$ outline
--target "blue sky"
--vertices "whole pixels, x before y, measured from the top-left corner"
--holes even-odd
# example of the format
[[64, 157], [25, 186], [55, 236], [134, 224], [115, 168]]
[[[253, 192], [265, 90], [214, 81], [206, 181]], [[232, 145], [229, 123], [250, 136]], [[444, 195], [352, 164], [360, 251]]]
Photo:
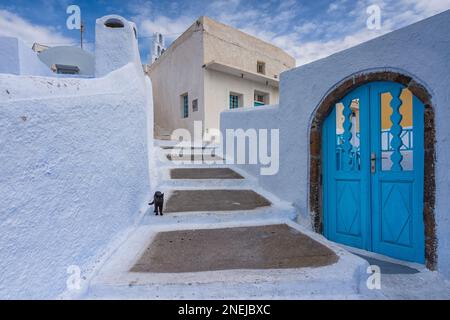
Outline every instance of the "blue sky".
[[[28, 44], [39, 42], [50, 45], [79, 44], [79, 32], [75, 30], [70, 31], [66, 29], [66, 7], [72, 3], [81, 6], [82, 18], [86, 26], [86, 43], [88, 50], [93, 50], [95, 19], [104, 15], [115, 13], [135, 22], [138, 26], [140, 48], [143, 62], [147, 61], [153, 32], [157, 31], [166, 35], [169, 44], [200, 16], [205, 15], [232, 26], [277, 45], [295, 57], [298, 65], [310, 62], [355, 45], [385, 33], [413, 23], [441, 12], [450, 9], [450, 0], [285, 0], [281, 1], [269, 0], [182, 0], [172, 1], [136, 0], [122, 1], [118, 0], [80, 1], [58, 0], [0, 0], [0, 36], [15, 36], [21, 38]], [[366, 11], [368, 6], [377, 4], [381, 9], [381, 30], [369, 30], [366, 26], [368, 15]]]

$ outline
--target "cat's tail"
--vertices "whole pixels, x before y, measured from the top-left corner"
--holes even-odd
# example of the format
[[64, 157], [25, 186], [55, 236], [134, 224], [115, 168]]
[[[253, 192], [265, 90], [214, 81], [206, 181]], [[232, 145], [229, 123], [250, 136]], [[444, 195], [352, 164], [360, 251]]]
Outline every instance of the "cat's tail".
[[153, 200], [150, 204], [149, 202], [149, 205], [154, 205], [154, 201]]

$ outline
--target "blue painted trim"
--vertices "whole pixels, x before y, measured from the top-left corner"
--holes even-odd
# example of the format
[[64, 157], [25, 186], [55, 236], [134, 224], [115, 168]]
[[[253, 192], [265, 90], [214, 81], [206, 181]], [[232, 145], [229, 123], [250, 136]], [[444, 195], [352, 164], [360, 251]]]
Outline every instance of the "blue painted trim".
[[[391, 82], [374, 82], [358, 88], [347, 95], [341, 102], [346, 105], [356, 98], [360, 98], [360, 148], [351, 145], [348, 135], [342, 137], [336, 136], [336, 107], [324, 121], [322, 138], [323, 180], [323, 211], [324, 235], [330, 240], [405, 260], [424, 263], [425, 259], [425, 248], [423, 212], [424, 150], [424, 106], [415, 96], [413, 100], [413, 128], [401, 128], [401, 114], [394, 115], [392, 121], [397, 123], [397, 128], [386, 133], [381, 130], [381, 94], [387, 92], [399, 96], [404, 87], [399, 84]], [[359, 154], [361, 164], [360, 168], [353, 166], [340, 170], [336, 160], [341, 139], [346, 141], [346, 151], [353, 155], [349, 158], [354, 164], [355, 154]], [[397, 155], [394, 159], [398, 166], [390, 170], [382, 171], [382, 152], [396, 151]], [[401, 151], [413, 151], [413, 170], [408, 171], [400, 170], [402, 161], [398, 155]], [[351, 229], [355, 225], [348, 222], [356, 221], [351, 213], [360, 208], [361, 233], [357, 233], [357, 228]], [[392, 134], [397, 138], [395, 143], [382, 148], [382, 139], [385, 134]], [[371, 173], [371, 152], [376, 152], [375, 173]], [[402, 101], [394, 101], [392, 105], [398, 112]], [[351, 126], [346, 122], [345, 130], [350, 132]], [[348, 201], [357, 201], [356, 206]]]

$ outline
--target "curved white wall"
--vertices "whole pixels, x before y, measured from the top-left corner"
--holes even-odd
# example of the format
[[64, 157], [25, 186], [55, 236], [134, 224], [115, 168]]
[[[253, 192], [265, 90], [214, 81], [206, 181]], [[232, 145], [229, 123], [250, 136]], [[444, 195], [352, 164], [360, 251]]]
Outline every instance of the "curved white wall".
[[[0, 298], [53, 298], [66, 289], [67, 266], [78, 265], [85, 275], [93, 260], [116, 234], [134, 223], [150, 194], [148, 167], [146, 110], [147, 101], [143, 79], [135, 73], [135, 66], [129, 65], [101, 79], [85, 80], [29, 77], [21, 78], [0, 75], [1, 90], [0, 109], [0, 266]], [[32, 86], [41, 93], [28, 98], [16, 93], [17, 86], [26, 87]], [[8, 88], [10, 95], [4, 92], [3, 88]]]
[[[450, 174], [448, 168], [450, 161], [450, 128], [448, 124], [450, 120], [450, 95], [448, 94], [450, 85], [450, 45], [448, 34], [450, 27], [450, 10], [436, 16], [318, 61], [286, 72], [281, 75], [280, 105], [278, 110], [260, 110], [253, 112], [225, 112], [221, 114], [221, 129], [232, 128], [280, 128], [280, 172], [274, 176], [259, 176], [260, 183], [284, 200], [290, 201], [298, 207], [304, 220], [309, 220], [309, 206], [308, 202], [309, 184], [309, 133], [311, 120], [315, 110], [328, 92], [344, 79], [355, 73], [374, 70], [391, 70], [410, 75], [425, 85], [431, 92], [436, 121], [436, 204], [435, 208], [438, 242], [438, 269], [450, 278], [450, 215], [448, 211], [450, 204]], [[243, 166], [243, 169], [256, 172], [254, 167]]]
[[[149, 163], [153, 163], [151, 157], [152, 140], [147, 133], [152, 132], [153, 112], [151, 85], [150, 80], [144, 76], [140, 63], [131, 61], [112, 69], [103, 77], [94, 79], [41, 77], [0, 74], [0, 299], [30, 298], [39, 299], [57, 297], [67, 289], [67, 268], [72, 265], [80, 266], [83, 277], [89, 275], [98, 258], [103, 254], [111, 241], [133, 224], [147, 206], [150, 193]], [[108, 65], [108, 55], [97, 58], [101, 65]], [[121, 41], [108, 35], [108, 41]], [[101, 36], [98, 41], [106, 41]]]

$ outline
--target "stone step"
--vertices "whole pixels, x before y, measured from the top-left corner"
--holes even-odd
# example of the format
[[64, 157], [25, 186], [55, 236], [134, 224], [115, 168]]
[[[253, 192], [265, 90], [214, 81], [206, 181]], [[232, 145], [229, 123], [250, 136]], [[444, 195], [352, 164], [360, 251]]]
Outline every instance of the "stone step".
[[[215, 224], [199, 225], [191, 224], [149, 225], [139, 227], [113, 254], [90, 281], [89, 289], [82, 298], [95, 299], [288, 299], [318, 299], [373, 298], [372, 293], [365, 290], [367, 262], [335, 245], [295, 223], [287, 221], [270, 224], [259, 222], [244, 225], [242, 221], [233, 221], [232, 224]], [[144, 257], [152, 264], [149, 270], [132, 270], [137, 263]], [[156, 250], [152, 249], [154, 243]]]
[[175, 146], [162, 146], [160, 147], [164, 150], [201, 150], [214, 150], [218, 148], [213, 146], [193, 147]]
[[189, 224], [198, 226], [202, 225], [207, 226], [213, 224], [232, 224], [237, 221], [252, 223], [256, 221], [260, 222], [264, 221], [265, 224], [273, 224], [279, 221], [294, 221], [297, 215], [295, 209], [286, 205], [286, 206], [273, 205], [252, 210], [244, 211], [214, 211], [169, 213], [163, 216], [155, 216], [153, 212], [153, 206], [150, 206], [146, 213], [143, 216], [139, 224], [141, 225], [162, 226], [175, 226], [181, 224]]
[[175, 190], [198, 189], [204, 190], [211, 189], [243, 189], [241, 190], [253, 189], [256, 183], [251, 179], [187, 179], [170, 179], [170, 172], [167, 172], [167, 179], [165, 174], [158, 186], [158, 190], [162, 192], [168, 191], [166, 200], [169, 198], [169, 194], [170, 190]]
[[188, 154], [174, 157], [170, 154], [167, 154], [166, 156], [168, 160], [176, 162], [179, 161], [210, 161], [223, 160], [223, 158], [219, 156], [216, 156], [208, 154]]
[[285, 224], [276, 225], [241, 227], [214, 229], [181, 230], [158, 233], [146, 250], [130, 271], [134, 272], [167, 273], [197, 272], [242, 269], [274, 269], [315, 268], [330, 265], [338, 261], [338, 256], [331, 250], [325, 246]]
[[270, 206], [271, 202], [257, 193], [251, 190], [230, 190], [176, 190], [172, 192], [166, 203], [164, 212], [168, 213], [187, 212], [198, 212], [205, 211], [209, 212], [222, 211], [240, 211], [251, 210], [263, 207]]
[[171, 169], [170, 174], [171, 179], [245, 179], [241, 175], [234, 171], [228, 168], [179, 168], [175, 169]]

